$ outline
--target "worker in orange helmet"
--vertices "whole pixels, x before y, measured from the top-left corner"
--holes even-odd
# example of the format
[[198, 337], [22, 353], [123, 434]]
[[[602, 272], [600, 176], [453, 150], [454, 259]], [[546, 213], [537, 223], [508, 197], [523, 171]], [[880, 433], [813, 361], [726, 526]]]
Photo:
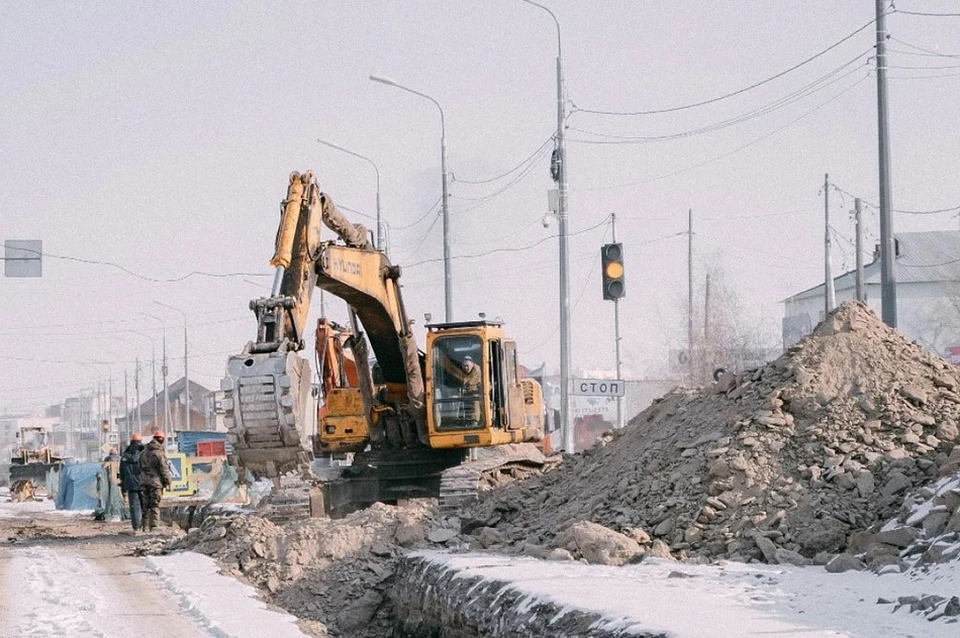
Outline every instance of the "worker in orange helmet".
[[163, 489], [169, 487], [172, 482], [172, 478], [165, 454], [164, 447], [165, 436], [162, 430], [154, 430], [152, 439], [147, 445], [140, 457], [139, 464], [141, 475], [141, 493], [143, 498], [144, 516], [144, 530], [153, 532], [159, 521], [159, 512]]

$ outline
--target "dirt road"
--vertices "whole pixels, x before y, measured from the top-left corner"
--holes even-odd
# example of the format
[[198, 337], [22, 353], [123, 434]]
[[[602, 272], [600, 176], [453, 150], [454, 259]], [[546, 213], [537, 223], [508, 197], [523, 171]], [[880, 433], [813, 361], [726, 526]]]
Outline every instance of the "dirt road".
[[193, 554], [151, 557], [136, 556], [136, 550], [146, 544], [158, 543], [176, 532], [169, 530], [157, 536], [132, 536], [127, 523], [93, 521], [91, 516], [76, 516], [54, 511], [49, 503], [11, 503], [0, 493], [0, 638], [27, 637], [105, 637], [137, 635], [145, 638], [179, 636], [251, 637], [267, 635], [300, 638], [307, 635], [300, 631], [293, 616], [270, 610], [255, 598], [253, 589], [219, 573], [211, 559]]

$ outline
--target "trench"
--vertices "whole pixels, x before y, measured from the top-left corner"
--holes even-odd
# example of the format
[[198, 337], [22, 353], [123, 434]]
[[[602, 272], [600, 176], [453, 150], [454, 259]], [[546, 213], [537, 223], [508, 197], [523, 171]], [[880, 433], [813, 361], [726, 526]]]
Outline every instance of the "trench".
[[560, 606], [550, 601], [536, 598], [522, 592], [507, 582], [466, 575], [443, 563], [412, 554], [400, 560], [390, 595], [395, 623], [393, 638], [626, 638], [665, 638], [663, 633], [638, 633], [634, 630], [610, 627], [611, 620], [594, 613]]

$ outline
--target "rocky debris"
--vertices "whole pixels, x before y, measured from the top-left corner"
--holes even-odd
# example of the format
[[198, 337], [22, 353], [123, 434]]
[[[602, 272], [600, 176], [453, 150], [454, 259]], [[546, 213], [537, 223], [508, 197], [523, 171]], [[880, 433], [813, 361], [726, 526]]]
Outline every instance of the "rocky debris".
[[[572, 529], [586, 520], [627, 538], [641, 533], [650, 539], [647, 551], [698, 561], [722, 559], [825, 565], [847, 549], [853, 536], [896, 516], [906, 495], [960, 464], [955, 448], [960, 420], [960, 376], [957, 369], [890, 329], [862, 304], [851, 301], [832, 313], [812, 334], [761, 369], [722, 376], [715, 385], [696, 390], [680, 389], [661, 398], [603, 444], [566, 459], [560, 469], [490, 493], [461, 516], [461, 532], [472, 535], [478, 547], [495, 537], [504, 541], [491, 546], [509, 552], [537, 555], [558, 547], [583, 558], [567, 541]], [[843, 558], [832, 569], [857, 567], [856, 562]], [[933, 527], [948, 526], [939, 515], [926, 524]]]
[[30, 479], [20, 479], [13, 482], [10, 487], [10, 498], [12, 502], [22, 502], [35, 500], [37, 488]]
[[165, 550], [188, 549], [215, 557], [224, 570], [247, 579], [260, 588], [272, 602], [301, 618], [321, 624], [328, 635], [356, 638], [383, 638], [393, 635], [394, 612], [387, 594], [393, 583], [397, 562], [408, 548], [459, 547], [458, 530], [443, 526], [436, 516], [436, 504], [432, 501], [416, 501], [402, 507], [378, 504], [340, 519], [308, 518], [279, 525], [262, 516], [239, 512], [209, 516], [199, 527], [167, 546]]

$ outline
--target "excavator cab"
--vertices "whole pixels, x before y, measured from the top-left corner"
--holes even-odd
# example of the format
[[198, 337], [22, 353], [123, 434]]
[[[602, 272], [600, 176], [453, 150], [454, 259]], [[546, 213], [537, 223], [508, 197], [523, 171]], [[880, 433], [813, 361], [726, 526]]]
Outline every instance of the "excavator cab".
[[543, 435], [542, 396], [539, 385], [532, 381], [520, 378], [515, 342], [506, 338], [501, 322], [483, 320], [479, 321], [428, 325], [426, 363], [427, 433], [430, 447], [435, 449], [480, 447], [541, 440]]

